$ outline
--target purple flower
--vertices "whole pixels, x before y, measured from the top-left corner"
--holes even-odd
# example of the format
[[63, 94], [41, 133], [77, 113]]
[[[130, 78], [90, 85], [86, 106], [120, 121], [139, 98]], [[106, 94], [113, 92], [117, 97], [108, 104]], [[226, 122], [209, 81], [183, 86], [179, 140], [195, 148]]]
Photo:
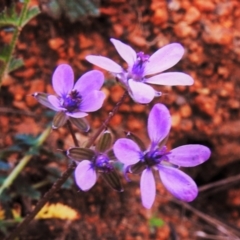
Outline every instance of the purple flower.
[[197, 144], [191, 144], [178, 147], [170, 151], [164, 146], [171, 127], [171, 119], [169, 111], [163, 104], [156, 104], [152, 109], [149, 115], [148, 122], [148, 132], [151, 142], [150, 147], [146, 150], [141, 140], [133, 135], [128, 136], [130, 139], [123, 138], [116, 141], [113, 148], [115, 155], [119, 161], [126, 165], [126, 171], [133, 173], [142, 173], [141, 178], [140, 185], [142, 202], [145, 207], [150, 209], [154, 201], [156, 192], [156, 188], [154, 179], [152, 169], [157, 169], [159, 172], [161, 180], [165, 187], [176, 197], [181, 200], [189, 202], [195, 199], [198, 193], [198, 189], [194, 181], [186, 174], [178, 169], [180, 166], [185, 167], [191, 167], [196, 166], [206, 161], [210, 156], [210, 149], [204, 146]]
[[33, 96], [42, 104], [57, 112], [54, 118], [52, 126], [55, 129], [64, 125], [68, 119], [81, 129], [85, 131], [89, 130], [89, 125], [80, 118], [82, 118], [88, 115], [86, 112], [92, 112], [98, 110], [102, 105], [105, 98], [105, 94], [103, 92], [99, 91], [102, 86], [104, 81], [104, 77], [101, 72], [96, 70], [90, 71], [81, 76], [78, 80], [74, 86], [74, 74], [72, 68], [66, 64], [62, 64], [58, 66], [53, 75], [52, 80], [53, 89], [54, 89], [58, 96], [45, 94], [46, 93], [34, 93]]
[[153, 55], [150, 56], [145, 54], [142, 52], [137, 53], [129, 46], [125, 44], [118, 40], [112, 38], [111, 41], [114, 45], [120, 56], [126, 61], [128, 65], [127, 72], [119, 65], [110, 59], [102, 56], [87, 55], [86, 60], [100, 67], [114, 74], [124, 86], [128, 90], [129, 94], [136, 102], [145, 104], [151, 102], [155, 96], [160, 96], [162, 93], [157, 92], [150, 86], [145, 83], [172, 86], [177, 85], [193, 85], [193, 79], [189, 75], [179, 72], [174, 72], [160, 73], [175, 65], [182, 57], [184, 53], [184, 48], [180, 44], [176, 43], [169, 44], [156, 51]]
[[75, 179], [77, 184], [81, 190], [86, 191], [93, 187], [97, 180], [97, 176], [99, 175], [115, 190], [119, 191], [123, 191], [120, 181], [116, 172], [114, 169], [113, 164], [115, 157], [111, 149], [112, 145], [112, 139], [111, 135], [109, 131], [105, 131], [102, 135], [97, 143], [96, 147], [94, 150], [87, 148], [82, 148], [76, 147], [70, 148], [67, 152], [67, 156], [72, 159], [78, 162], [78, 164], [75, 170]]

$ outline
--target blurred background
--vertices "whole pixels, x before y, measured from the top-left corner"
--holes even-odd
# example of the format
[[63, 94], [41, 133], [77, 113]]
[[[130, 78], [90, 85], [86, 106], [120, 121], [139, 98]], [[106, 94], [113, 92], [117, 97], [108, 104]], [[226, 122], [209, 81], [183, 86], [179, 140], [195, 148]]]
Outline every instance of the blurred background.
[[[147, 106], [136, 104], [128, 97], [108, 126], [116, 138], [124, 136], [124, 131], [130, 131], [141, 137], [147, 146], [149, 142], [146, 130], [147, 117], [150, 109], [157, 102], [165, 103], [169, 108], [172, 116], [172, 128], [167, 145], [170, 149], [184, 144], [197, 143], [208, 146], [212, 152], [211, 158], [200, 166], [183, 170], [194, 178], [200, 190], [198, 198], [190, 204], [181, 203], [169, 194], [162, 185], [156, 173], [157, 197], [151, 210], [144, 209], [141, 204], [139, 185], [139, 176], [131, 176], [132, 182], [128, 183], [122, 179], [125, 191], [121, 193], [113, 192], [101, 178], [89, 192], [82, 192], [76, 186], [71, 177], [59, 192], [55, 194], [46, 208], [21, 235], [19, 239], [55, 239], [59, 240], [72, 239], [142, 240], [149, 239], [240, 239], [240, 147], [240, 2], [236, 0], [110, 0], [38, 0], [30, 0], [30, 6], [39, 6], [42, 12], [27, 24], [20, 33], [14, 55], [23, 59], [24, 65], [10, 74], [4, 75], [0, 98], [0, 185], [29, 148], [32, 143], [51, 121], [55, 113], [41, 105], [30, 95], [35, 92], [43, 92], [54, 93], [51, 84], [52, 73], [58, 64], [67, 63], [73, 67], [76, 81], [84, 72], [93, 69], [100, 69], [86, 62], [85, 56], [91, 54], [106, 56], [126, 67], [126, 65], [109, 40], [112, 36], [133, 47], [137, 52], [142, 51], [150, 55], [164, 45], [175, 42], [181, 43], [185, 49], [184, 57], [171, 71], [180, 71], [191, 75], [195, 81], [193, 86], [169, 87], [159, 86], [155, 88], [165, 94]], [[44, 145], [34, 152], [31, 160], [11, 186], [1, 195], [0, 218], [0, 238], [6, 235], [24, 217], [67, 167], [70, 162], [56, 149], [65, 149], [75, 146], [66, 128], [52, 130]], [[109, 73], [105, 72], [106, 81], [103, 89], [107, 97], [102, 109], [88, 116], [91, 127], [90, 135], [98, 128], [120, 98], [124, 90]], [[12, 40], [12, 29], [0, 28], [0, 50]], [[2, 10], [13, 5], [20, 10], [23, 3], [3, 1], [0, 6]], [[80, 143], [86, 141], [87, 135], [75, 132]]]

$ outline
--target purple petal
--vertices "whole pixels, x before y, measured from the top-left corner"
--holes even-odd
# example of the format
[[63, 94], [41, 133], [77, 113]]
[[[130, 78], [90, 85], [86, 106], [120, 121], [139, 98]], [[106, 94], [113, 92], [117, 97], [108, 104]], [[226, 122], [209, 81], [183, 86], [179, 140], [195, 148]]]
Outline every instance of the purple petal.
[[89, 91], [98, 90], [101, 88], [104, 82], [104, 77], [103, 73], [97, 70], [93, 70], [84, 74], [79, 78], [74, 87], [77, 91], [83, 95], [89, 93]]
[[167, 136], [170, 130], [171, 126], [171, 117], [169, 111], [165, 105], [161, 104], [155, 104], [150, 112], [148, 119], [148, 134], [150, 138], [153, 145], [152, 147], [154, 147]]
[[49, 100], [50, 104], [52, 104], [54, 108], [58, 110], [58, 111], [62, 111], [67, 110], [61, 106], [59, 98], [57, 98], [57, 97], [53, 95], [49, 95], [48, 98], [48, 102]]
[[140, 162], [141, 155], [142, 153], [139, 147], [136, 143], [129, 139], [121, 138], [116, 141], [113, 147], [113, 150], [115, 155], [118, 160], [124, 164], [129, 165], [131, 165], [137, 163], [139, 160]]
[[102, 56], [88, 55], [87, 57], [86, 55], [86, 60], [93, 64], [106, 70], [110, 72], [116, 73], [120, 73], [123, 72], [123, 71], [122, 67], [112, 60], [108, 58]]
[[58, 108], [56, 108], [49, 102], [48, 97], [49, 95], [50, 97], [50, 95], [46, 93], [36, 92], [33, 94], [32, 95], [38, 102], [47, 107], [55, 111], [58, 111]]
[[92, 168], [91, 163], [91, 162], [87, 160], [84, 160], [78, 164], [75, 170], [75, 179], [77, 184], [81, 190], [86, 191], [88, 190], [96, 183], [97, 177], [96, 171]]
[[156, 187], [154, 177], [151, 169], [147, 168], [142, 173], [140, 182], [140, 186], [142, 203], [145, 208], [150, 209], [152, 206], [155, 199], [156, 191]]
[[186, 145], [178, 147], [170, 151], [171, 152], [167, 155], [170, 162], [179, 166], [188, 167], [193, 167], [198, 165], [204, 162], [209, 159], [211, 152], [209, 148], [205, 146], [196, 144], [188, 144], [190, 145]]
[[94, 90], [95, 91], [91, 91], [88, 95], [84, 96], [80, 105], [79, 110], [85, 112], [91, 112], [96, 111], [102, 107], [105, 98], [105, 94], [104, 93], [100, 91]]
[[70, 113], [71, 112], [66, 112], [66, 115], [73, 118], [82, 118], [88, 115], [87, 113], [83, 112], [82, 112], [78, 111], [80, 112], [76, 112]]
[[136, 54], [136, 53], [129, 45], [125, 44], [118, 40], [111, 38], [110, 41], [112, 42], [120, 56], [127, 62], [129, 66], [132, 66], [136, 60], [137, 55]]
[[181, 85], [183, 86], [188, 85], [192, 85], [194, 81], [192, 77], [191, 76], [184, 73], [178, 72], [169, 72], [165, 73], [162, 73], [158, 75], [156, 75], [145, 80], [145, 82], [152, 84], [163, 85], [170, 86]]
[[190, 177], [186, 174], [180, 170], [172, 167], [162, 166], [164, 165], [159, 165], [159, 171], [160, 177], [162, 182], [169, 192], [177, 198], [184, 201], [188, 202], [193, 201], [196, 197], [198, 193], [198, 189], [196, 184], [191, 177]]
[[129, 86], [131, 91], [130, 94], [134, 101], [138, 103], [146, 104], [152, 101], [155, 96], [155, 90], [150, 86], [141, 82], [133, 81], [135, 80], [130, 79], [128, 82]]
[[62, 64], [58, 66], [55, 71], [52, 78], [52, 84], [55, 91], [60, 97], [65, 96], [72, 90], [74, 83], [74, 74], [72, 69], [69, 65], [65, 64]]
[[175, 65], [182, 57], [184, 53], [184, 49], [181, 44], [176, 43], [172, 43], [165, 46], [156, 51], [149, 59], [148, 63], [146, 65], [144, 75], [149, 75], [158, 73], [170, 68], [171, 67]]

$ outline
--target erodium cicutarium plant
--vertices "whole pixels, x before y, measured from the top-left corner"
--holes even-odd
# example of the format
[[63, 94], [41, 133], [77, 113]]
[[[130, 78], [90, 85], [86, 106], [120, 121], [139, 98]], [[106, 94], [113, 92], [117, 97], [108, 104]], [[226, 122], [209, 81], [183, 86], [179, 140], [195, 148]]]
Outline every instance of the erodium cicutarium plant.
[[128, 94], [137, 103], [146, 104], [151, 102], [156, 97], [161, 96], [161, 92], [156, 91], [148, 84], [166, 85], [170, 86], [177, 85], [190, 85], [194, 83], [192, 77], [184, 73], [176, 72], [163, 72], [176, 64], [182, 57], [184, 53], [183, 47], [176, 42], [163, 47], [150, 56], [142, 52], [137, 53], [129, 46], [116, 39], [110, 39], [120, 55], [127, 63], [128, 67], [125, 69], [110, 59], [102, 56], [89, 55], [85, 58], [90, 62], [112, 73], [124, 88], [125, 92], [99, 128], [91, 134], [87, 141], [77, 141], [71, 122], [81, 131], [88, 132], [90, 127], [84, 117], [90, 112], [98, 111], [102, 106], [106, 95], [100, 90], [104, 82], [104, 76], [100, 71], [94, 70], [83, 74], [74, 85], [74, 76], [72, 68], [66, 64], [62, 64], [57, 67], [52, 78], [52, 85], [57, 95], [36, 92], [32, 95], [43, 105], [57, 112], [53, 120], [52, 126], [53, 130], [62, 127], [67, 121], [69, 130], [73, 138], [75, 146], [63, 151], [71, 161], [68, 168], [37, 204], [34, 210], [25, 218], [14, 232], [10, 235], [9, 239], [14, 239], [28, 224], [49, 199], [61, 186], [74, 171], [74, 177], [79, 188], [84, 191], [90, 190], [96, 184], [98, 176], [102, 177], [112, 189], [122, 192], [122, 186], [117, 172], [114, 167], [117, 160], [124, 164], [124, 172], [126, 177], [129, 173], [141, 174], [140, 187], [143, 206], [148, 209], [152, 207], [155, 197], [156, 189], [153, 171], [157, 170], [164, 186], [178, 199], [188, 202], [194, 200], [198, 193], [198, 188], [194, 181], [178, 168], [183, 167], [194, 167], [206, 161], [210, 156], [210, 151], [207, 147], [197, 144], [184, 145], [171, 150], [167, 149], [166, 142], [171, 126], [171, 119], [169, 111], [165, 105], [158, 103], [153, 106], [148, 118], [148, 133], [150, 140], [150, 145], [146, 148], [140, 139], [129, 132], [126, 138], [118, 139], [113, 145], [111, 132], [107, 128], [108, 124], [119, 108]]
[[143, 143], [136, 136], [132, 137], [139, 143], [139, 145], [131, 139], [123, 138], [117, 140], [113, 147], [115, 155], [119, 161], [126, 165], [126, 171], [132, 173], [141, 173], [141, 179], [140, 184], [142, 203], [145, 208], [151, 208], [155, 198], [156, 190], [155, 182], [152, 170], [156, 170], [159, 172], [160, 178], [165, 187], [176, 197], [181, 200], [188, 202], [193, 201], [196, 197], [198, 193], [198, 188], [194, 181], [187, 175], [178, 168], [181, 167], [194, 167], [208, 160], [210, 156], [210, 149], [204, 146], [197, 144], [192, 144], [186, 145], [170, 150], [169, 151], [165, 145], [165, 140], [169, 133], [171, 126], [171, 117], [167, 108], [162, 104], [155, 104], [149, 115], [148, 122], [148, 134], [151, 141], [149, 147], [145, 150]]
[[87, 55], [86, 60], [112, 73], [122, 84], [128, 91], [130, 95], [135, 102], [145, 104], [150, 102], [154, 99], [152, 98], [161, 96], [161, 92], [155, 91], [149, 84], [165, 85], [169, 86], [180, 85], [192, 85], [193, 81], [192, 77], [184, 73], [178, 72], [171, 72], [161, 73], [175, 65], [182, 57], [184, 53], [184, 48], [178, 43], [169, 44], [157, 50], [151, 57], [143, 52], [136, 53], [130, 46], [125, 44], [118, 40], [112, 38], [111, 41], [114, 45], [120, 56], [125, 60], [128, 65], [127, 70], [123, 69], [120, 65], [108, 58], [101, 56]]

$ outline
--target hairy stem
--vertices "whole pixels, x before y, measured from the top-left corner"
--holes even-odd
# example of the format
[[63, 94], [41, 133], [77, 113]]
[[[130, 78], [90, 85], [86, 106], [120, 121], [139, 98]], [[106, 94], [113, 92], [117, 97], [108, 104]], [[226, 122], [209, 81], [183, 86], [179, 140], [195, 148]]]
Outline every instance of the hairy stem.
[[15, 27], [12, 39], [11, 40], [10, 47], [8, 53], [7, 57], [6, 55], [6, 60], [4, 61], [1, 69], [0, 70], [0, 88], [2, 84], [2, 81], [3, 77], [9, 66], [10, 60], [11, 62], [11, 57], [15, 48], [18, 38], [18, 37], [20, 33], [22, 28], [21, 29], [22, 22], [24, 18], [26, 15], [28, 8], [27, 9], [30, 0], [25, 0], [23, 4], [23, 8], [20, 14], [19, 18], [18, 27]]
[[[25, 218], [18, 226], [5, 240], [12, 240], [19, 235], [19, 233], [27, 227], [29, 223], [37, 214], [53, 195], [56, 192], [60, 189], [62, 185], [68, 178], [72, 173], [75, 170], [76, 164], [75, 162], [72, 162], [67, 169], [60, 178], [56, 181], [48, 192], [46, 192], [42, 199], [37, 203], [33, 211], [26, 216]], [[106, 127], [112, 118], [117, 112], [120, 106], [123, 102], [127, 95], [127, 91], [125, 91], [125, 92], [119, 101], [115, 106], [112, 111], [113, 112], [110, 112], [108, 117], [103, 123], [98, 130], [90, 139], [88, 142], [86, 147], [88, 147], [92, 146], [97, 138]], [[74, 135], [73, 139], [75, 139], [75, 136], [71, 128], [71, 125], [68, 124], [68, 128], [70, 126], [72, 137]], [[78, 145], [77, 140], [75, 144], [77, 147]]]
[[79, 145], [76, 137], [73, 130], [71, 122], [68, 120], [67, 122], [67, 126], [73, 139], [73, 143], [74, 141], [75, 146], [79, 147]]

